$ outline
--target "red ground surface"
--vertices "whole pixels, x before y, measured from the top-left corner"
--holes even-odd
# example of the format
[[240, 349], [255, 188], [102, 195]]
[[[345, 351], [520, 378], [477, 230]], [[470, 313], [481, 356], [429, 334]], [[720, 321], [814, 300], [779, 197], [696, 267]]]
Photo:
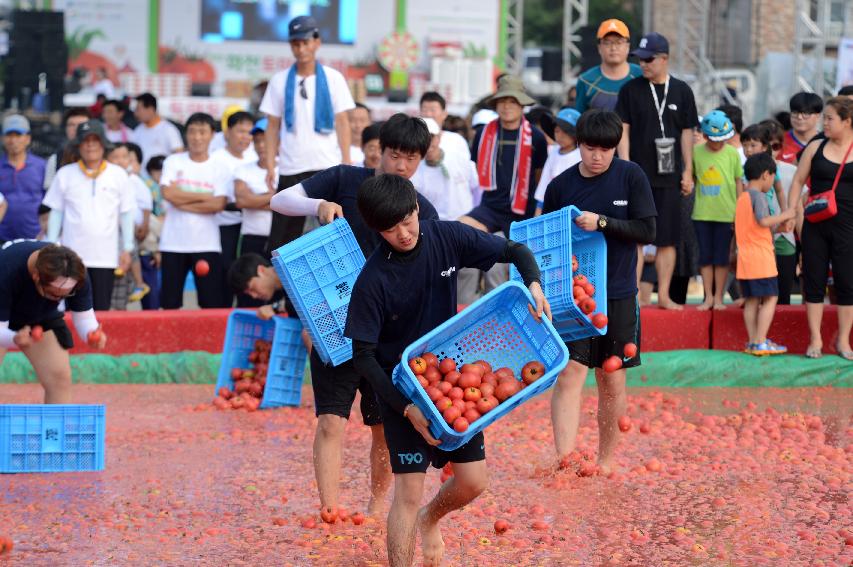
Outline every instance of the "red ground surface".
[[[553, 468], [548, 395], [533, 400], [487, 430], [487, 453], [492, 475], [490, 489], [470, 506], [443, 520], [448, 565], [849, 565], [853, 559], [853, 520], [849, 501], [853, 463], [853, 391], [826, 388], [790, 390], [632, 390], [630, 400], [631, 431], [625, 434], [620, 452], [621, 473], [617, 478], [585, 477]], [[381, 522], [303, 528], [302, 521], [318, 516], [310, 448], [315, 420], [307, 387], [301, 408], [254, 412], [193, 411], [189, 406], [210, 400], [213, 386], [163, 385], [76, 385], [74, 395], [78, 403], [107, 403], [107, 467], [102, 473], [0, 475], [0, 534], [14, 539], [14, 552], [0, 557], [0, 565], [385, 565], [384, 536]], [[365, 507], [367, 433], [354, 417], [347, 430], [342, 502], [352, 513]], [[38, 403], [41, 393], [36, 385], [3, 385], [3, 403]], [[594, 392], [586, 392], [580, 448], [595, 448]], [[511, 529], [498, 536], [492, 526], [497, 519], [507, 519]], [[428, 493], [436, 491], [440, 473], [434, 470], [428, 477]]]

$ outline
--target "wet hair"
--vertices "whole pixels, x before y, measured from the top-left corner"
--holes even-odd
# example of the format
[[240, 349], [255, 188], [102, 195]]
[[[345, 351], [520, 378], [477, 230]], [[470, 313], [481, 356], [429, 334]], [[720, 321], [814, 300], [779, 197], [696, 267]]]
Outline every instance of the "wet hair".
[[578, 120], [576, 127], [576, 139], [578, 144], [609, 149], [616, 148], [621, 139], [623, 128], [621, 119], [615, 112], [598, 109], [585, 111]]
[[73, 107], [66, 110], [63, 117], [63, 124], [67, 124], [68, 120], [73, 117], [78, 116], [82, 116], [87, 118], [87, 119], [91, 118], [91, 113], [87, 108], [79, 107]]
[[80, 289], [86, 281], [87, 274], [85, 265], [80, 257], [71, 248], [55, 244], [50, 244], [39, 250], [35, 265], [41, 284], [48, 285], [60, 278], [74, 278], [77, 282], [75, 291]]
[[196, 112], [190, 116], [187, 120], [185, 124], [185, 128], [188, 129], [191, 125], [196, 124], [206, 124], [210, 127], [211, 131], [216, 132], [216, 122], [213, 117], [209, 114], [201, 112]]
[[376, 140], [380, 138], [380, 128], [381, 128], [379, 124], [371, 124], [364, 128], [361, 134], [361, 141], [362, 147], [371, 141]]
[[789, 101], [789, 108], [791, 113], [800, 112], [815, 114], [820, 113], [823, 109], [823, 102], [820, 96], [814, 93], [808, 92], [798, 92], [791, 97]]
[[826, 107], [832, 107], [839, 116], [840, 120], [844, 121], [845, 120], [851, 119], [851, 125], [853, 125], [853, 100], [843, 96], [837, 96], [830, 99], [826, 102]]
[[741, 108], [735, 105], [729, 104], [723, 104], [725, 105], [718, 106], [716, 110], [722, 111], [729, 119], [732, 123], [734, 129], [737, 134], [741, 134], [743, 130], [743, 113]]
[[423, 93], [420, 99], [420, 105], [426, 102], [437, 102], [440, 106], [442, 110], [446, 110], [446, 101], [444, 97], [437, 92], [433, 91], [428, 91]]
[[760, 124], [753, 124], [746, 127], [741, 134], [741, 142], [756, 141], [767, 147], [769, 150], [772, 140], [770, 128], [759, 123]]
[[129, 152], [135, 155], [139, 164], [143, 163], [143, 155], [141, 147], [137, 144], [132, 142], [125, 142], [124, 144], [127, 148]]
[[747, 159], [744, 165], [744, 175], [747, 181], [757, 180], [766, 172], [776, 175], [777, 167], [776, 162], [770, 154], [766, 152], [762, 152], [751, 156]]
[[382, 150], [389, 149], [409, 153], [418, 153], [422, 158], [426, 156], [431, 140], [431, 136], [425, 122], [420, 118], [409, 116], [403, 113], [397, 113], [390, 117], [380, 128], [380, 146]]
[[164, 162], [167, 156], [161, 155], [156, 155], [149, 159], [146, 165], [146, 171], [150, 174], [154, 171], [162, 171]]
[[150, 93], [146, 92], [135, 97], [135, 100], [140, 104], [147, 108], [153, 108], [156, 112], [157, 108], [157, 100], [155, 96]]
[[114, 106], [118, 112], [123, 112], [126, 110], [124, 103], [120, 100], [114, 99], [109, 99], [104, 102], [102, 108], [106, 108], [108, 106]]
[[230, 128], [234, 126], [239, 123], [246, 122], [253, 126], [255, 122], [253, 116], [249, 112], [243, 111], [238, 111], [231, 115], [227, 120], [227, 127]]
[[230, 288], [237, 293], [243, 293], [247, 289], [252, 278], [258, 276], [258, 266], [271, 266], [270, 262], [262, 256], [256, 253], [246, 253], [242, 255], [232, 264], [227, 273], [227, 281]]
[[417, 209], [417, 192], [410, 181], [400, 176], [391, 174], [381, 174], [369, 178], [362, 183], [358, 190], [357, 197], [357, 203], [358, 209], [366, 225], [374, 231], [381, 232], [393, 227]]

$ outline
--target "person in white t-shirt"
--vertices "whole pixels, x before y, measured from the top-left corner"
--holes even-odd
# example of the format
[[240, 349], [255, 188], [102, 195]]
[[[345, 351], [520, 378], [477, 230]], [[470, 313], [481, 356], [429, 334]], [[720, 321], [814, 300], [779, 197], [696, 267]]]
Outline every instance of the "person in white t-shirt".
[[120, 100], [110, 99], [105, 102], [103, 106], [101, 116], [105, 124], [105, 133], [108, 140], [113, 143], [125, 143], [130, 142], [134, 132], [122, 122], [125, 111], [124, 104]]
[[364, 162], [364, 155], [362, 147], [362, 131], [372, 123], [372, 118], [370, 108], [361, 103], [355, 103], [355, 108], [349, 111], [349, 119], [351, 131], [351, 141], [350, 156], [352, 165], [356, 165]]
[[164, 309], [179, 309], [183, 303], [184, 282], [189, 271], [194, 270], [199, 305], [203, 308], [227, 307], [221, 255], [220, 235], [215, 215], [225, 208], [227, 200], [226, 180], [230, 177], [223, 166], [210, 158], [208, 148], [214, 133], [215, 121], [209, 114], [196, 113], [187, 118], [186, 129], [188, 151], [171, 155], [164, 161], [160, 182], [165, 212], [165, 218], [160, 239], [162, 280], [160, 305]]
[[[223, 278], [236, 259], [239, 240], [242, 215], [235, 204], [234, 183], [233, 173], [240, 167], [246, 164], [257, 163], [258, 155], [252, 145], [252, 130], [254, 123], [252, 115], [244, 111], [238, 111], [230, 115], [227, 120], [225, 134], [226, 147], [210, 152], [211, 159], [220, 164], [227, 173], [227, 177], [224, 181], [226, 185], [228, 201], [226, 209], [216, 215], [217, 223], [219, 227], [222, 252]], [[223, 285], [229, 304], [233, 303], [233, 296], [227, 282], [223, 281]]]
[[[265, 249], [272, 222], [272, 213], [269, 205], [274, 192], [270, 190], [266, 183], [266, 172], [264, 160], [256, 158], [254, 162], [245, 164], [237, 168], [234, 174], [234, 190], [237, 207], [242, 208], [243, 220], [240, 231], [241, 238], [240, 255], [248, 253], [256, 253], [269, 259], [269, 255]], [[269, 121], [265, 117], [256, 122], [252, 130], [254, 149], [259, 156], [263, 156], [265, 149], [265, 132]], [[237, 307], [258, 307], [267, 303], [265, 301], [254, 299], [244, 293], [237, 293]]]
[[212, 154], [218, 150], [226, 147], [226, 143], [225, 134], [228, 129], [228, 119], [234, 114], [245, 109], [241, 106], [232, 104], [226, 107], [221, 117], [220, 122], [221, 130], [215, 133], [210, 145], [209, 152]]
[[[270, 81], [259, 109], [268, 116], [266, 153], [267, 183], [271, 190], [281, 190], [297, 184], [320, 171], [341, 163], [351, 164], [350, 148], [351, 136], [348, 113], [355, 105], [345, 79], [339, 71], [317, 63], [316, 53], [321, 44], [319, 29], [315, 20], [309, 16], [300, 16], [291, 20], [288, 27], [290, 47], [296, 62], [290, 69], [275, 74]], [[302, 235], [305, 222], [305, 217], [288, 217], [274, 213], [267, 249], [272, 250]], [[275, 155], [278, 154], [278, 176], [275, 176]]]
[[93, 82], [93, 90], [96, 95], [102, 95], [107, 99], [111, 99], [115, 98], [116, 92], [115, 86], [111, 79], [108, 76], [107, 70], [103, 67], [97, 69]]
[[105, 149], [108, 144], [101, 121], [89, 120], [78, 127], [76, 139], [80, 157], [79, 161], [62, 167], [55, 176], [42, 202], [51, 209], [48, 221], [47, 241], [59, 242], [75, 251], [85, 262], [92, 288], [94, 310], [109, 310], [116, 268], [126, 271], [130, 268], [133, 247], [133, 213], [135, 206], [127, 173], [121, 168], [105, 160]]
[[573, 108], [564, 108], [557, 114], [554, 135], [557, 146], [549, 147], [548, 156], [535, 192], [535, 198], [537, 202], [537, 208], [536, 215], [541, 214], [541, 204], [544, 200], [545, 194], [549, 183], [560, 174], [581, 161], [580, 151], [577, 146], [576, 135], [576, 127], [577, 121], [580, 116], [580, 112]]
[[[421, 96], [420, 103], [420, 116], [434, 119], [443, 130], [444, 128], [444, 123], [448, 115], [446, 108], [446, 102], [443, 96], [436, 92], [432, 91], [428, 91]], [[469, 142], [462, 136], [456, 133], [446, 131], [442, 133], [440, 146], [446, 155], [467, 155], [470, 160], [470, 149]]]
[[143, 152], [143, 167], [152, 156], [159, 155], [168, 155], [183, 151], [183, 142], [180, 131], [169, 121], [161, 118], [157, 110], [157, 100], [151, 93], [144, 93], [136, 97], [135, 116], [140, 123], [133, 131], [132, 141], [141, 147]]
[[411, 179], [413, 186], [434, 205], [441, 220], [456, 220], [480, 203], [481, 193], [475, 164], [470, 159], [469, 152], [448, 154], [440, 148], [440, 140], [450, 132], [442, 132], [437, 122], [431, 118], [423, 118], [431, 135], [431, 143], [424, 160], [420, 164]]

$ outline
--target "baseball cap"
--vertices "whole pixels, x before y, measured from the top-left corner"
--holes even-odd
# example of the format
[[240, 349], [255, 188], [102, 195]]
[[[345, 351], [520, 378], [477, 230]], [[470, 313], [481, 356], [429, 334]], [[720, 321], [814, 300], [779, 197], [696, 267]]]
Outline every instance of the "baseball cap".
[[429, 117], [420, 117], [425, 123], [431, 136], [433, 135], [437, 135], [441, 133], [441, 128], [438, 124], [433, 118]]
[[260, 132], [265, 132], [268, 126], [268, 119], [265, 117], [260, 119], [255, 122], [251, 131], [252, 135], [256, 134]]
[[290, 20], [288, 27], [288, 41], [297, 40], [308, 39], [319, 33], [319, 28], [315, 19], [310, 16], [299, 16]]
[[602, 39], [608, 34], [613, 33], [617, 34], [624, 38], [629, 39], [630, 37], [630, 33], [626, 24], [620, 20], [615, 18], [603, 21], [600, 25], [597, 32], [597, 39]]
[[575, 136], [576, 130], [576, 125], [581, 113], [573, 108], [565, 108], [560, 110], [556, 117], [556, 123], [559, 128], [567, 134], [571, 136]]
[[28, 134], [30, 133], [30, 125], [28, 119], [21, 115], [16, 114], [5, 117], [2, 124], [2, 131], [4, 135], [9, 133]]
[[662, 35], [656, 32], [652, 32], [643, 36], [638, 44], [638, 48], [630, 52], [630, 55], [634, 56], [640, 59], [645, 59], [650, 58], [658, 54], [669, 54], [669, 44], [667, 39]]
[[702, 119], [701, 124], [701, 130], [711, 141], [718, 142], [728, 140], [734, 136], [734, 129], [731, 121], [726, 114], [718, 110], [714, 110], [705, 115]]
[[78, 145], [82, 143], [84, 139], [90, 135], [94, 135], [98, 137], [100, 142], [106, 149], [110, 144], [106, 137], [103, 125], [99, 120], [90, 119], [78, 126], [76, 135], [75, 142]]

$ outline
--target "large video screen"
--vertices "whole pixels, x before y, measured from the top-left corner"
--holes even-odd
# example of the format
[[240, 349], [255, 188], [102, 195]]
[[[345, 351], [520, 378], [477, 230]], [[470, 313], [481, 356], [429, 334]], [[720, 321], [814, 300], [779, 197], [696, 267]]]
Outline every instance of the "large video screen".
[[212, 42], [239, 41], [288, 41], [288, 24], [293, 18], [303, 15], [311, 15], [318, 23], [321, 38], [324, 43], [339, 44], [353, 44], [356, 38], [357, 28], [358, 0], [202, 0], [201, 23], [202, 40]]

